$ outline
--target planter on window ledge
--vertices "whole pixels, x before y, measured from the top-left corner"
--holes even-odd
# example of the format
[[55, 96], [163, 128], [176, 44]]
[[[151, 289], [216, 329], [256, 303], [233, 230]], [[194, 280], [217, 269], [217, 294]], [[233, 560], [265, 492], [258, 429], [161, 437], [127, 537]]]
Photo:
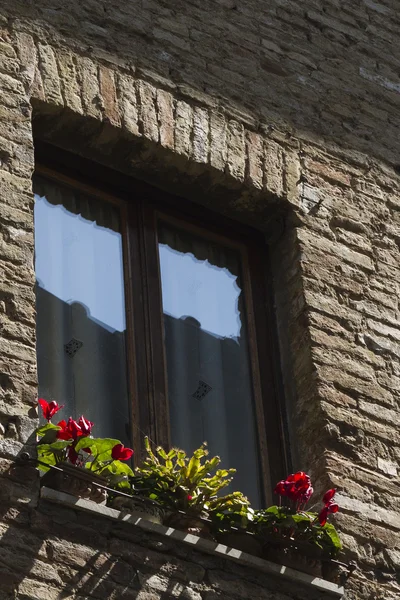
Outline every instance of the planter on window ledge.
[[266, 509], [253, 510], [247, 498], [239, 491], [219, 496], [223, 489], [231, 483], [235, 469], [219, 469], [220, 459], [218, 455], [208, 460], [208, 451], [205, 443], [189, 457], [182, 449], [173, 448], [167, 452], [161, 447], [152, 450], [149, 440], [145, 438], [146, 458], [134, 471], [124, 462], [132, 456], [133, 450], [124, 447], [118, 440], [94, 438], [90, 436], [93, 424], [82, 416], [79, 420], [60, 421], [56, 426], [49, 421], [62, 408], [54, 401], [49, 403], [41, 399], [39, 403], [47, 423], [37, 429], [38, 468], [45, 471], [41, 484], [99, 503], [106, 501], [106, 486], [110, 492], [109, 505], [122, 512], [208, 539], [215, 539], [225, 545], [310, 574], [337, 582], [340, 563], [334, 560], [342, 547], [334, 526], [326, 521], [329, 515], [340, 509], [334, 500], [336, 489], [330, 489], [323, 495], [323, 506], [318, 514], [305, 510], [313, 493], [310, 478], [305, 472], [294, 473], [276, 485], [274, 493], [284, 499], [287, 505], [272, 506]]
[[103, 504], [106, 502], [107, 492], [100, 486], [107, 486], [107, 478], [95, 475], [85, 468], [75, 466], [66, 462], [62, 462], [57, 465], [58, 469], [51, 469], [41, 477], [41, 485], [78, 497], [90, 500], [99, 504]]
[[340, 540], [334, 526], [327, 522], [328, 514], [337, 512], [338, 506], [333, 500], [336, 490], [331, 488], [323, 495], [323, 507], [318, 514], [304, 510], [313, 492], [310, 479], [304, 472], [299, 472], [278, 483], [274, 491], [278, 495], [287, 499], [289, 506], [272, 506], [267, 509], [254, 511], [251, 527], [258, 539], [262, 544], [264, 557], [269, 560], [307, 573], [314, 576], [335, 579], [337, 570], [333, 561], [342, 548]]
[[203, 513], [189, 512], [185, 513], [177, 512], [172, 512], [164, 520], [164, 525], [175, 528], [175, 529], [207, 539], [212, 540], [214, 539], [211, 533], [210, 524], [203, 519], [208, 519], [208, 514], [204, 512]]
[[295, 543], [291, 544], [284, 540], [273, 540], [269, 541], [265, 541], [263, 548], [263, 557], [268, 560], [309, 574], [313, 576], [322, 578], [322, 564], [323, 552], [313, 548], [312, 544], [302, 543]]
[[126, 514], [129, 514], [136, 518], [141, 518], [148, 521], [159, 524], [162, 524], [165, 517], [166, 512], [165, 508], [158, 503], [138, 495], [133, 495], [129, 497], [125, 496], [115, 496], [109, 500], [109, 506]]
[[219, 533], [216, 537], [217, 541], [229, 547], [234, 548], [252, 555], [260, 557], [262, 556], [262, 544], [254, 535], [246, 531], [234, 531], [228, 532]]
[[258, 557], [262, 557], [262, 544], [250, 529], [250, 525], [255, 511], [248, 505], [243, 505], [231, 510], [214, 511], [211, 515], [212, 523], [212, 533], [217, 541], [227, 546]]

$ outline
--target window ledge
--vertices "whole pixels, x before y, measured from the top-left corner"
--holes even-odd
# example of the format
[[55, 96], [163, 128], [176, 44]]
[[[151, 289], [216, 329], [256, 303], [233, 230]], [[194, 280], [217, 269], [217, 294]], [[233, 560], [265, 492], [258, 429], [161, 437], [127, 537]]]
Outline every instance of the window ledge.
[[344, 588], [326, 580], [314, 577], [296, 570], [256, 557], [236, 549], [189, 534], [124, 513], [106, 506], [97, 504], [91, 501], [75, 497], [68, 494], [45, 487], [41, 487], [41, 498], [47, 501], [60, 504], [78, 510], [97, 514], [113, 520], [125, 522], [140, 528], [144, 531], [166, 536], [184, 543], [203, 552], [220, 558], [223, 557], [258, 570], [280, 579], [290, 582], [295, 586], [307, 587], [322, 594], [326, 598], [341, 598], [344, 593]]

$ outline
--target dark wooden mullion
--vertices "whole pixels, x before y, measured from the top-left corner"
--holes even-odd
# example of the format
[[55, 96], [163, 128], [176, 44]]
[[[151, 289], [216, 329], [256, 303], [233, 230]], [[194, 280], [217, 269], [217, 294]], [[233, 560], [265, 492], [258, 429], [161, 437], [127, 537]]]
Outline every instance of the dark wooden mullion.
[[260, 359], [258, 348], [257, 330], [259, 325], [256, 321], [254, 295], [260, 291], [253, 288], [249, 261], [248, 248], [242, 246], [241, 251], [242, 286], [244, 297], [245, 318], [247, 326], [249, 359], [251, 370], [251, 374], [256, 423], [256, 431], [259, 454], [259, 468], [261, 480], [261, 501], [264, 505], [266, 499], [270, 497], [271, 474], [270, 465], [270, 456], [267, 437], [267, 432], [265, 428], [265, 412], [267, 408], [263, 401], [260, 367]]
[[125, 281], [129, 289], [127, 293], [131, 300], [133, 327], [131, 345], [135, 349], [130, 354], [128, 362], [130, 373], [135, 373], [134, 391], [131, 395], [133, 444], [135, 452], [135, 464], [139, 463], [144, 456], [144, 439], [145, 435], [152, 437], [153, 433], [149, 403], [150, 394], [147, 375], [149, 358], [146, 324], [147, 318], [147, 295], [143, 280], [143, 273], [144, 265], [142, 231], [140, 213], [140, 208], [137, 203], [129, 203], [128, 208], [128, 218], [127, 247], [129, 264], [127, 269]]
[[146, 330], [148, 353], [148, 373], [149, 395], [148, 399], [152, 429], [152, 441], [166, 448], [170, 446], [170, 434], [165, 350], [161, 284], [157, 236], [157, 229], [156, 214], [150, 202], [143, 197], [142, 202], [142, 220], [143, 280], [147, 298], [145, 304], [147, 308], [146, 323]]
[[285, 411], [282, 382], [280, 376], [280, 370], [279, 351], [273, 306], [272, 282], [269, 268], [268, 251], [267, 246], [250, 245], [249, 250], [249, 271], [251, 282], [257, 342], [260, 379], [264, 410], [264, 421], [263, 426], [266, 434], [269, 462], [270, 480], [267, 486], [267, 501], [271, 503], [273, 486], [286, 475], [290, 466], [285, 419]]

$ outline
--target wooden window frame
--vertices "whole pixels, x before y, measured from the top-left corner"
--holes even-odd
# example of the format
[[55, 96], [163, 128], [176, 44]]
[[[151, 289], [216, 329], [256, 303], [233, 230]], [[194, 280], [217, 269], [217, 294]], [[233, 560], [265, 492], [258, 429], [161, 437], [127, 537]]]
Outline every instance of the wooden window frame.
[[157, 220], [161, 219], [198, 234], [209, 239], [239, 250], [242, 261], [242, 274], [248, 332], [253, 393], [256, 410], [262, 498], [263, 502], [272, 501], [272, 485], [287, 473], [289, 466], [282, 388], [280, 384], [278, 352], [273, 306], [272, 279], [269, 269], [268, 248], [261, 233], [184, 199], [159, 190], [147, 184], [119, 174], [112, 170], [43, 143], [35, 143], [35, 174], [68, 186], [118, 206], [121, 216], [125, 294], [128, 392], [130, 401], [131, 435], [137, 462], [143, 455], [143, 435], [147, 435], [157, 444], [168, 446], [170, 441], [165, 347], [163, 317], [157, 234]]

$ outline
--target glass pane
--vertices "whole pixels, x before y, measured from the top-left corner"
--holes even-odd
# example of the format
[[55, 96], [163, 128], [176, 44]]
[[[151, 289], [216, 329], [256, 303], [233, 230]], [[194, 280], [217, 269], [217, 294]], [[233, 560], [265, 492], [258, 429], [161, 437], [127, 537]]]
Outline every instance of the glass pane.
[[211, 455], [218, 454], [222, 459], [222, 466], [238, 469], [232, 487], [243, 491], [256, 506], [260, 500], [260, 494], [256, 422], [250, 367], [248, 337], [245, 314], [245, 301], [241, 278], [240, 252], [176, 228], [164, 222], [159, 222], [159, 249], [162, 289], [168, 380], [169, 403], [172, 444], [191, 452], [207, 440]]
[[93, 434], [97, 436], [114, 437], [129, 443], [129, 418], [126, 371], [125, 340], [125, 318], [122, 243], [118, 210], [113, 206], [85, 196], [74, 190], [37, 177], [34, 182], [35, 200], [35, 253], [37, 316], [37, 345], [39, 396], [49, 401], [54, 399], [65, 406], [59, 418], [78, 417], [82, 414], [95, 423]]

